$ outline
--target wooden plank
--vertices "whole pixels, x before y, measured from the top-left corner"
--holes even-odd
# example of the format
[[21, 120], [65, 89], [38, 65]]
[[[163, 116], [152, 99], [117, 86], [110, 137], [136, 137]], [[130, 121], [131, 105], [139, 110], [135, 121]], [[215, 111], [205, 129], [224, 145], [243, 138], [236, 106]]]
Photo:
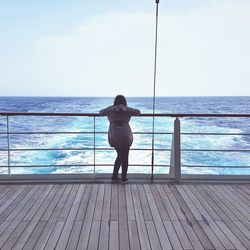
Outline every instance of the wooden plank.
[[222, 207], [223, 211], [227, 213], [231, 220], [236, 220], [240, 218], [242, 218], [242, 216], [228, 200], [223, 196], [221, 194], [219, 191], [219, 186], [214, 187], [210, 185], [208, 187], [208, 193], [210, 190], [210, 192], [214, 199], [218, 204], [218, 205]]
[[[207, 236], [210, 240], [212, 243], [214, 247], [213, 249], [220, 250], [224, 250], [225, 248], [221, 242], [217, 237], [216, 235], [209, 226], [205, 223], [201, 221], [198, 222], [202, 229], [203, 229]], [[226, 248], [229, 249], [235, 249], [233, 248]]]
[[43, 189], [42, 189], [41, 193], [35, 195], [37, 196], [36, 201], [29, 201], [34, 204], [33, 205], [31, 209], [27, 212], [23, 220], [26, 221], [30, 221], [34, 216], [38, 216], [37, 212], [40, 207], [43, 203], [47, 196], [50, 192], [53, 186], [54, 185], [43, 185]]
[[161, 198], [165, 207], [167, 212], [168, 212], [169, 218], [171, 220], [178, 220], [178, 218], [172, 205], [169, 198], [166, 194], [164, 190], [163, 185], [161, 185], [157, 184], [156, 186], [160, 195]]
[[15, 185], [10, 189], [9, 190], [1, 199], [0, 202], [0, 206], [1, 208], [6, 201], [10, 201], [12, 194], [13, 196], [16, 191], [22, 192], [21, 191], [23, 188], [24, 190], [24, 184], [23, 186], [19, 185]]
[[234, 247], [230, 241], [231, 240], [227, 238], [223, 232], [218, 226], [215, 222], [209, 222], [209, 223], [208, 227], [209, 226], [213, 232], [222, 243], [223, 245], [226, 249], [234, 249]]
[[[0, 223], [2, 223], [2, 222], [6, 216], [6, 208], [7, 210], [7, 214], [9, 214], [12, 210], [10, 209], [14, 209], [16, 206], [25, 196], [31, 189], [31, 187], [27, 186], [21, 186], [18, 190], [13, 193], [5, 203], [1, 205], [0, 210]], [[1, 215], [4, 213], [5, 213], [5, 215]]]
[[48, 240], [55, 225], [55, 222], [50, 221], [46, 222], [48, 221], [42, 221], [46, 223], [46, 225], [39, 238], [37, 241], [34, 249], [37, 250], [39, 250], [44, 249]]
[[41, 221], [47, 221], [49, 220], [52, 213], [58, 202], [61, 198], [66, 188], [66, 185], [54, 185], [54, 186], [50, 194], [49, 193], [48, 201], [47, 199], [48, 206], [46, 206], [44, 211], [40, 209], [39, 208], [39, 213], [43, 214], [42, 215], [39, 219]]
[[99, 186], [97, 198], [95, 208], [93, 220], [101, 220], [102, 216], [102, 209], [104, 200], [104, 196], [105, 186], [104, 184], [99, 184]]
[[158, 236], [156, 230], [155, 226], [153, 221], [146, 221], [147, 230], [149, 235], [149, 237], [151, 248], [153, 250], [158, 250], [162, 249]]
[[248, 204], [250, 203], [250, 194], [246, 194], [248, 193], [246, 192], [242, 189], [241, 189], [239, 185], [227, 185], [223, 186], [223, 187], [226, 192], [230, 192], [230, 194], [234, 194], [233, 195], [237, 200], [241, 200], [243, 203]]
[[79, 238], [77, 248], [78, 250], [87, 249], [88, 242], [89, 240], [89, 236], [90, 234], [92, 221], [90, 220], [85, 220], [82, 222], [81, 220], [82, 224], [82, 228], [81, 229]]
[[149, 185], [148, 184], [144, 184], [143, 186], [145, 190], [145, 192], [148, 202], [151, 214], [152, 214], [152, 219], [155, 221], [161, 221], [161, 217], [159, 212], [155, 201]]
[[118, 221], [111, 221], [110, 223], [110, 227], [109, 244], [109, 249], [112, 250], [118, 250], [119, 248], [119, 240], [118, 229], [119, 231], [118, 226]]
[[119, 228], [119, 249], [121, 250], [125, 250], [130, 249], [129, 244], [129, 237], [128, 222], [125, 220], [119, 220], [118, 224]]
[[91, 221], [93, 220], [93, 216], [95, 207], [96, 201], [98, 190], [98, 185], [94, 184], [92, 187], [92, 188], [89, 201], [84, 220]]
[[[130, 245], [130, 249], [136, 250], [140, 250], [140, 244], [138, 232], [136, 222], [137, 221], [131, 220], [128, 221], [129, 238]], [[105, 249], [107, 248], [102, 248]]]
[[182, 209], [183, 215], [184, 213], [188, 224], [192, 227], [195, 232], [203, 245], [205, 249], [213, 249], [213, 246], [211, 242], [201, 227], [197, 222], [195, 218], [185, 201], [181, 195], [178, 191], [176, 187], [176, 185], [171, 185], [170, 188], [174, 195], [175, 195], [176, 199], [180, 205]]
[[72, 189], [70, 193], [67, 198], [66, 202], [65, 203], [58, 219], [58, 221], [66, 221], [71, 208], [73, 203], [74, 203], [75, 198], [79, 188], [79, 185], [73, 185]]
[[[146, 196], [148, 200], [149, 205], [153, 219], [161, 244], [164, 248], [165, 249], [171, 249], [171, 245], [168, 237], [165, 231], [163, 223], [159, 212], [155, 201], [149, 185], [144, 185]], [[152, 227], [151, 228], [152, 230]], [[150, 238], [150, 235], [149, 236]]]
[[119, 224], [118, 222], [119, 230], [119, 244], [120, 250], [125, 250], [130, 249], [129, 244], [128, 222], [127, 219], [127, 211], [126, 206], [125, 193], [124, 185], [119, 185], [118, 187], [118, 191], [119, 203], [118, 201], [119, 207]]
[[56, 246], [62, 230], [64, 226], [65, 222], [63, 221], [57, 221], [55, 224], [55, 225], [52, 231], [45, 247], [47, 249], [55, 249]]
[[234, 198], [235, 197], [230, 196], [228, 191], [225, 191], [225, 190], [220, 187], [222, 186], [218, 187], [217, 188], [218, 192], [220, 192], [221, 197], [224, 197], [225, 203], [239, 220], [243, 220], [250, 219], [250, 216], [248, 212], [244, 208], [243, 203], [242, 205], [240, 198], [239, 200]]
[[100, 229], [100, 224], [101, 224], [99, 220], [95, 221], [93, 221], [90, 234], [89, 238], [88, 249], [95, 250], [99, 249], [98, 248], [99, 235]]
[[[77, 185], [76, 188], [78, 188], [76, 196], [74, 192], [73, 195], [72, 199], [68, 199], [72, 202], [72, 206], [71, 206], [63, 229], [58, 242], [56, 249], [60, 249], [64, 248], [67, 244], [68, 240], [70, 236], [71, 231], [73, 227], [74, 221], [76, 217], [79, 206], [84, 192], [85, 186], [86, 185]], [[73, 197], [75, 197], [74, 201], [73, 198]], [[73, 199], [73, 203], [72, 201]]]
[[[231, 229], [234, 234], [245, 247], [246, 249], [250, 249], [250, 240], [248, 239], [247, 238], [234, 223], [235, 222], [230, 221], [226, 221], [225, 223], [227, 227]], [[248, 231], [248, 235], [250, 235], [250, 231]]]
[[128, 221], [135, 221], [135, 216], [133, 203], [131, 191], [130, 185], [125, 185], [125, 189], [126, 203], [127, 213]]
[[85, 185], [81, 185], [79, 186], [77, 185], [79, 189], [78, 188], [77, 193], [73, 202], [72, 201], [72, 206], [71, 206], [63, 229], [58, 242], [56, 249], [60, 249], [64, 248], [67, 244], [68, 240], [70, 236], [71, 231], [73, 227], [74, 221], [77, 214], [78, 209], [80, 204], [81, 199], [83, 195], [85, 187]]
[[41, 218], [41, 219], [43, 222], [46, 218], [47, 220], [49, 215], [49, 221], [53, 222], [57, 222], [60, 215], [63, 209], [69, 195], [73, 187], [73, 185], [66, 185], [66, 187], [63, 193], [57, 203], [52, 212], [51, 214], [50, 211], [48, 215], [46, 214], [43, 215], [44, 218]]
[[110, 219], [111, 203], [111, 184], [106, 184], [105, 186], [105, 190], [103, 206], [102, 211], [102, 218], [101, 216], [102, 221], [109, 221]]
[[7, 250], [12, 249], [12, 248], [17, 240], [20, 236], [22, 232], [25, 228], [27, 226], [28, 222], [20, 222], [18, 226], [16, 225], [15, 229], [11, 234], [7, 241], [5, 243], [1, 248], [3, 250]]
[[13, 193], [17, 190], [14, 185], [1, 185], [0, 196], [0, 204], [2, 204], [2, 200], [13, 188]]
[[[0, 221], [6, 220], [7, 221], [20, 220], [26, 215], [21, 211], [25, 211], [23, 209], [24, 207], [26, 212], [31, 207], [32, 203], [29, 203], [29, 201], [33, 201], [37, 198], [35, 195], [36, 192], [39, 191], [40, 186], [36, 185], [34, 187], [33, 185], [31, 189], [28, 193], [24, 193], [17, 198], [8, 208], [8, 210], [4, 211], [5, 212], [1, 214], [0, 219], [1, 217]], [[19, 215], [20, 212], [20, 217]]]
[[[23, 193], [21, 197], [19, 196], [14, 200], [8, 208], [8, 210], [5, 210], [2, 214], [2, 220], [5, 220], [4, 223], [1, 223], [0, 230], [0, 234], [10, 225], [13, 220], [20, 223], [20, 222], [23, 218], [25, 216], [25, 212], [21, 212], [23, 211], [27, 211], [25, 210], [29, 208], [28, 207], [32, 205], [31, 203], [31, 205], [27, 202], [32, 195], [33, 193], [31, 192], [35, 192], [38, 187], [38, 186], [33, 189], [28, 190], [27, 188], [28, 195], [27, 193]], [[18, 203], [17, 201], [19, 201], [19, 205]]]
[[210, 204], [208, 198], [207, 200], [207, 195], [206, 193], [202, 193], [197, 190], [197, 185], [187, 185], [186, 187], [191, 191], [196, 198], [201, 204], [214, 221], [216, 220], [220, 220], [221, 219], [219, 215], [218, 215]]
[[248, 229], [241, 221], [234, 221], [234, 223], [244, 235], [249, 241], [250, 239], [250, 228], [249, 230], [250, 226]]
[[186, 218], [183, 213], [181, 208], [170, 188], [171, 185], [164, 185], [163, 187], [166, 194], [169, 199], [174, 210], [179, 220], [186, 220]]
[[237, 249], [246, 250], [246, 249], [243, 245], [234, 234], [226, 225], [223, 221], [218, 221], [216, 222], [217, 224], [227, 237], [232, 243], [235, 247]]
[[53, 206], [51, 205], [55, 202], [58, 201], [62, 193], [65, 188], [65, 186], [63, 187], [60, 185], [53, 185], [48, 194], [45, 198], [40, 206], [36, 212], [33, 217], [29, 218], [33, 221], [40, 221], [42, 217], [47, 210], [51, 210]]
[[[30, 236], [23, 247], [21, 246], [20, 246], [17, 242], [13, 248], [13, 250], [17, 250], [21, 249], [26, 250], [34, 249], [37, 242], [37, 238], [38, 240], [40, 236], [46, 225], [46, 222], [44, 221], [39, 221], [36, 226], [32, 232]], [[19, 239], [23, 237], [21, 235], [21, 237]]]
[[[178, 191], [181, 195], [184, 200], [192, 213], [196, 220], [202, 220], [202, 217], [200, 212], [194, 204], [192, 199], [190, 199], [190, 198], [184, 190], [184, 187], [181, 185], [176, 185], [176, 187]], [[210, 215], [209, 218], [211, 219]], [[207, 216], [207, 213], [206, 214]]]
[[216, 220], [230, 220], [230, 219], [220, 206], [218, 206], [218, 205], [209, 195], [209, 191], [208, 193], [204, 191], [204, 188], [203, 190], [202, 185], [198, 185], [200, 186], [195, 186], [197, 190], [207, 201], [211, 207], [219, 217], [219, 219], [217, 218]]
[[111, 189], [111, 205], [110, 220], [113, 221], [118, 221], [118, 184], [112, 184]]
[[160, 195], [158, 190], [156, 186], [157, 185], [150, 185], [150, 188], [154, 199], [159, 212], [162, 220], [170, 220], [170, 218], [166, 209]]
[[147, 221], [153, 220], [149, 205], [145, 192], [144, 187], [143, 189], [143, 185], [139, 184], [138, 186], [137, 184], [137, 188], [139, 196], [139, 197], [141, 204], [142, 209], [144, 217], [144, 220]]
[[76, 218], [76, 220], [84, 220], [85, 215], [87, 208], [90, 198], [90, 196], [92, 188], [92, 184], [86, 184], [85, 191], [82, 198], [78, 211]]
[[175, 249], [181, 249], [179, 250], [183, 249], [183, 248], [177, 235], [175, 231], [171, 221], [164, 221], [165, 229], [170, 240], [171, 244], [174, 250]]
[[138, 192], [137, 187], [136, 185], [131, 185], [131, 188], [134, 205], [136, 221], [137, 225], [139, 238], [140, 242], [141, 249], [150, 249], [150, 244], [146, 227], [146, 224], [144, 219], [143, 212], [141, 206]]
[[172, 248], [169, 237], [167, 234], [166, 230], [165, 229], [164, 222], [162, 221], [157, 220], [155, 221], [154, 221], [157, 233], [162, 247], [162, 249], [167, 250], [172, 249]]
[[241, 189], [241, 194], [246, 198], [249, 200], [250, 198], [249, 199], [250, 194], [250, 190], [248, 189], [247, 189], [246, 185], [242, 186], [244, 185], [238, 185], [238, 188]]
[[[21, 223], [18, 221], [14, 221], [10, 223], [5, 227], [6, 229], [2, 234], [1, 232], [0, 239], [0, 249], [2, 248], [5, 243], [9, 238], [13, 232], [18, 226]], [[6, 222], [2, 223], [5, 224], [5, 223]]]
[[98, 248], [99, 250], [108, 249], [109, 245], [109, 235], [110, 225], [110, 221], [108, 220], [102, 220], [101, 223], [100, 233], [99, 242], [99, 248]]
[[77, 249], [77, 246], [80, 233], [82, 225], [83, 222], [81, 221], [74, 221], [73, 224], [72, 232], [71, 232], [66, 248], [68, 250]]
[[[246, 214], [250, 215], [249, 214], [250, 201], [249, 201], [246, 199], [244, 199], [240, 198], [240, 194], [236, 194], [229, 189], [228, 186], [220, 186], [220, 189], [224, 192], [222, 192], [227, 199], [231, 201], [236, 208], [247, 218]], [[249, 217], [248, 220], [250, 219]]]
[[91, 192], [90, 197], [86, 211], [83, 224], [81, 230], [78, 245], [77, 249], [86, 249], [89, 239], [93, 217], [96, 200], [98, 191], [98, 185], [94, 184], [93, 183]]
[[194, 249], [193, 248], [193, 247], [187, 235], [182, 227], [181, 223], [179, 222], [181, 221], [172, 221], [173, 226], [176, 232], [183, 248], [183, 249], [188, 250]]
[[[189, 197], [189, 198], [195, 206], [199, 212], [199, 214], [198, 219], [201, 215], [201, 220], [211, 221], [213, 220], [209, 213], [207, 211], [204, 207], [200, 200], [196, 198], [196, 197], [193, 193], [188, 187], [188, 185], [182, 185], [183, 190]], [[207, 202], [204, 203], [207, 204]], [[206, 205], [205, 207], [207, 207]]]
[[204, 249], [204, 248], [201, 243], [199, 239], [191, 226], [190, 228], [190, 224], [189, 226], [186, 221], [180, 221], [181, 224], [184, 230], [193, 246], [194, 249], [196, 250], [200, 250]]
[[118, 188], [118, 205], [119, 213], [118, 217], [119, 221], [123, 221], [123, 222], [127, 221], [127, 212], [126, 203], [125, 194], [124, 185], [119, 185]]

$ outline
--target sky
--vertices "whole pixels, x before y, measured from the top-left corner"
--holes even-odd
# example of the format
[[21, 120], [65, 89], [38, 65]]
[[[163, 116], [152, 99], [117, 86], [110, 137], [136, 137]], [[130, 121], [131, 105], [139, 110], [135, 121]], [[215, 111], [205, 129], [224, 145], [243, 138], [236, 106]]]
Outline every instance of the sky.
[[[155, 11], [156, 5], [154, 0], [90, 0], [45, 0], [41, 1], [27, 0], [0, 0], [0, 96], [113, 96], [121, 93], [127, 96], [152, 96], [153, 90], [154, 49], [155, 27]], [[159, 6], [158, 52], [156, 87], [156, 96], [250, 96], [250, 0], [161, 0]]]

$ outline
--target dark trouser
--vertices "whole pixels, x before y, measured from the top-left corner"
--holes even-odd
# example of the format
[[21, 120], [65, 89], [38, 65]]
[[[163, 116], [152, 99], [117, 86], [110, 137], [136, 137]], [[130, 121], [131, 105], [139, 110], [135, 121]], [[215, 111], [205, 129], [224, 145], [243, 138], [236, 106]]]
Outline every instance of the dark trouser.
[[114, 178], [118, 177], [118, 174], [120, 166], [122, 166], [122, 179], [126, 179], [127, 176], [128, 164], [129, 148], [121, 148], [123, 149], [116, 148], [117, 153], [117, 157], [115, 162], [113, 172], [113, 176]]

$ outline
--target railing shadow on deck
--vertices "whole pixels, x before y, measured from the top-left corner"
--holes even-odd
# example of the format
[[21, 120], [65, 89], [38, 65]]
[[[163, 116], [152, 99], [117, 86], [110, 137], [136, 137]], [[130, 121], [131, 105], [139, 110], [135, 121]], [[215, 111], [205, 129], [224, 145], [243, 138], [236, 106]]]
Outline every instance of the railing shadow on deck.
[[[112, 149], [108, 147], [96, 147], [96, 135], [101, 134], [106, 134], [106, 131], [98, 131], [96, 127], [96, 119], [100, 114], [88, 113], [49, 113], [1, 112], [0, 117], [6, 119], [5, 123], [0, 121], [0, 125], [6, 129], [0, 132], [1, 139], [5, 138], [7, 143], [6, 147], [0, 148], [0, 153], [6, 153], [7, 163], [1, 165], [0, 168], [8, 170], [4, 174], [0, 174], [0, 180], [29, 180], [33, 181], [46, 180], [51, 180], [64, 181], [65, 179], [76, 180], [84, 179], [93, 181], [94, 180], [110, 178], [110, 173], [97, 173], [96, 167], [112, 167], [112, 164], [100, 163], [96, 163], [96, 152], [102, 150], [107, 151]], [[225, 168], [250, 169], [249, 165], [241, 166], [199, 165], [183, 164], [181, 156], [182, 152], [218, 152], [250, 153], [250, 149], [197, 149], [183, 148], [181, 142], [182, 136], [227, 136], [229, 135], [250, 137], [249, 133], [181, 133], [181, 119], [190, 118], [199, 118], [206, 119], [215, 118], [250, 119], [250, 114], [153, 114], [142, 114], [138, 117], [147, 117], [174, 118], [173, 132], [136, 132], [133, 134], [148, 135], [168, 135], [172, 136], [172, 143], [171, 148], [155, 148], [153, 140], [151, 148], [130, 148], [134, 151], [139, 150], [149, 151], [153, 156], [156, 151], [170, 152], [170, 157], [169, 164], [156, 164], [153, 159], [151, 164], [145, 164], [131, 163], [130, 166], [139, 167], [151, 167], [152, 172], [147, 174], [143, 173], [137, 173], [129, 174], [129, 176], [135, 179], [150, 179], [155, 180], [180, 182], [178, 181], [199, 180], [205, 181], [216, 180], [233, 181], [237, 180], [246, 181], [250, 180], [250, 174], [221, 175], [217, 174], [187, 174], [182, 171], [183, 168]], [[30, 127], [25, 131], [16, 131], [11, 129], [11, 124], [13, 117], [90, 117], [92, 120], [91, 130], [82, 132], [76, 131], [30, 131]], [[85, 164], [78, 164], [74, 163], [70, 164], [25, 164], [23, 165], [12, 163], [12, 153], [16, 152], [47, 151], [57, 151], [55, 150], [66, 151], [70, 150], [81, 151], [92, 151], [93, 155], [93, 161]], [[92, 147], [86, 147], [76, 148], [72, 147], [62, 148], [63, 147], [55, 148], [21, 148], [13, 147], [11, 142], [13, 137], [24, 135], [38, 136], [47, 135], [93, 135], [93, 143]], [[36, 168], [63, 167], [93, 167], [93, 173], [61, 174], [13, 174], [13, 169], [23, 168], [28, 169]], [[154, 169], [158, 167], [169, 169], [168, 173], [165, 172], [164, 174], [154, 173]]]

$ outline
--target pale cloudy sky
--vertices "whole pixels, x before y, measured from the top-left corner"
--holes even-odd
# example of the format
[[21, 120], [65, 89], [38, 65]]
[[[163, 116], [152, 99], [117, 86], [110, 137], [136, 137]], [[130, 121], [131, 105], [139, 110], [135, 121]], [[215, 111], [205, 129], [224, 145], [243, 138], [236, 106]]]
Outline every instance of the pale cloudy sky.
[[[154, 49], [155, 5], [154, 0], [108, 0], [104, 1], [98, 0], [45, 0], [41, 1], [27, 0], [0, 0], [0, 96], [20, 95], [21, 96], [113, 96], [117, 94], [123, 94], [127, 96], [152, 96], [153, 84], [153, 67]], [[159, 36], [157, 80], [156, 92], [157, 96], [169, 96], [250, 95], [250, 0], [161, 0], [159, 7]]]

